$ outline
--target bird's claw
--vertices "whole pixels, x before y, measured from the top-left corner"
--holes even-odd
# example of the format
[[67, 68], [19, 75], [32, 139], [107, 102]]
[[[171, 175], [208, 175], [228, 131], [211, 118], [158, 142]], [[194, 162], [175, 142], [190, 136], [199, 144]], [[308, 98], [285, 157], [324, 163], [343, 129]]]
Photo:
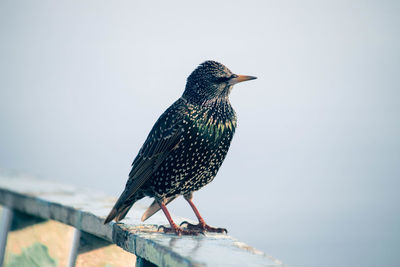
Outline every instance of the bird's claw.
[[162, 225], [161, 225], [157, 228], [157, 232], [160, 232], [160, 229], [163, 229], [163, 232], [165, 232], [165, 229], [166, 227]]
[[186, 223], [186, 225], [191, 224], [189, 222], [185, 221], [184, 221], [178, 226], [183, 227]]
[[163, 232], [169, 234], [175, 234], [179, 236], [184, 235], [197, 235], [201, 233], [197, 230], [193, 229], [183, 229], [177, 226], [175, 227], [166, 227], [162, 225], [160, 226], [159, 226], [157, 231], [158, 231], [159, 233], [161, 228]]
[[228, 232], [226, 228], [222, 228], [212, 227], [204, 223], [203, 225], [202, 223], [196, 224], [192, 224], [186, 221], [184, 221], [180, 224], [181, 228], [183, 225], [186, 225], [185, 229], [186, 228], [190, 230], [196, 230], [202, 232], [210, 232], [219, 233], [223, 233], [227, 234]]

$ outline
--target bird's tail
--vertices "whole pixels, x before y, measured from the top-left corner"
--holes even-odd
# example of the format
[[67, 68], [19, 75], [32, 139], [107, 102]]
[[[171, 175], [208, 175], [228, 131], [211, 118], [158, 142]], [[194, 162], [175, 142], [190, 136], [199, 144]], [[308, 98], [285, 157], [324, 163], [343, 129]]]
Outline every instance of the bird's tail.
[[[142, 223], [143, 222], [149, 218], [161, 209], [161, 208], [157, 201], [155, 200], [149, 207], [145, 212], [141, 218]], [[173, 196], [168, 198], [165, 200], [165, 205], [169, 204], [170, 202], [174, 200], [177, 196]]]
[[125, 191], [119, 198], [107, 217], [104, 222], [105, 225], [114, 219], [117, 222], [125, 218], [125, 217], [132, 206], [136, 201], [143, 197], [144, 196], [139, 196], [131, 197], [127, 199], [126, 198]]

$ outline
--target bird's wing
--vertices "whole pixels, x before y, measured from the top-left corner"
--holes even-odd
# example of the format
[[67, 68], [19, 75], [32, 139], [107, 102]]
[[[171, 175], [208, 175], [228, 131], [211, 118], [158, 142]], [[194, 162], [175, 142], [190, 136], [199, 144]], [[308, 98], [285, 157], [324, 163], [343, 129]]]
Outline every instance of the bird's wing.
[[151, 175], [172, 151], [177, 148], [181, 140], [183, 119], [185, 108], [177, 101], [161, 116], [155, 124], [141, 149], [132, 164], [132, 168], [129, 174], [129, 178], [126, 185], [126, 190], [128, 189], [130, 195], [134, 194], [147, 180]]
[[169, 154], [172, 151], [179, 145], [180, 137], [180, 129], [172, 129], [164, 135], [161, 134], [156, 140], [148, 140], [144, 145], [142, 149], [137, 156], [134, 161], [132, 165], [132, 169], [129, 174], [129, 178], [127, 182], [125, 191], [131, 196], [136, 193], [139, 188], [150, 178], [153, 173]]
[[134, 195], [152, 175], [157, 169], [160, 164], [167, 158], [171, 151], [172, 151], [178, 147], [181, 140], [184, 117], [187, 111], [184, 104], [185, 100], [181, 98], [162, 114], [153, 127], [146, 140], [132, 164], [132, 169], [129, 174], [129, 178], [124, 191], [119, 198], [109, 216], [107, 217], [106, 222], [111, 220], [115, 217], [119, 220], [118, 214], [122, 213], [123, 209], [132, 205], [132, 199], [134, 202]]

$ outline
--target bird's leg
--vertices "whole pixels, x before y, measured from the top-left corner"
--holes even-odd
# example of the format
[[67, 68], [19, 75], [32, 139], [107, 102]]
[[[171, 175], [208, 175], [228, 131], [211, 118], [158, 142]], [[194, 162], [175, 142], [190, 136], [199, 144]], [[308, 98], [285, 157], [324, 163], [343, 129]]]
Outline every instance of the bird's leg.
[[171, 226], [171, 228], [165, 227], [163, 227], [165, 226], [159, 227], [163, 229], [164, 233], [174, 233], [179, 236], [180, 235], [197, 235], [199, 234], [199, 230], [195, 231], [195, 229], [183, 229], [176, 225], [172, 219], [172, 218], [169, 212], [166, 207], [166, 206], [162, 201], [158, 201], [158, 202], [160, 206]]
[[224, 228], [220, 228], [212, 227], [206, 224], [204, 220], [201, 216], [198, 210], [194, 204], [192, 200], [193, 199], [193, 195], [191, 192], [190, 194], [184, 195], [184, 197], [188, 203], [189, 203], [197, 218], [200, 224], [194, 225], [187, 222], [186, 221], [181, 223], [181, 226], [185, 224], [185, 226], [186, 224], [188, 229], [200, 229], [201, 231], [214, 232], [221, 233], [225, 232], [225, 233], [229, 232]]

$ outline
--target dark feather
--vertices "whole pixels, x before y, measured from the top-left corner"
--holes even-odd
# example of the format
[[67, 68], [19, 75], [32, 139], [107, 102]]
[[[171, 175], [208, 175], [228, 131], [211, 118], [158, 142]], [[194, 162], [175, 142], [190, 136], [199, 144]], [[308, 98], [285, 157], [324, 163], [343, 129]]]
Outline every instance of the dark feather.
[[115, 218], [117, 221], [124, 218], [130, 208], [137, 199], [135, 195], [138, 191], [152, 176], [162, 162], [168, 157], [169, 153], [175, 149], [179, 144], [182, 133], [181, 129], [182, 127], [184, 114], [187, 112], [184, 104], [186, 101], [181, 98], [172, 105], [158, 120], [153, 127], [140, 151], [132, 164], [132, 169], [129, 174], [129, 178], [124, 191], [119, 198], [105, 221], [105, 224]]

